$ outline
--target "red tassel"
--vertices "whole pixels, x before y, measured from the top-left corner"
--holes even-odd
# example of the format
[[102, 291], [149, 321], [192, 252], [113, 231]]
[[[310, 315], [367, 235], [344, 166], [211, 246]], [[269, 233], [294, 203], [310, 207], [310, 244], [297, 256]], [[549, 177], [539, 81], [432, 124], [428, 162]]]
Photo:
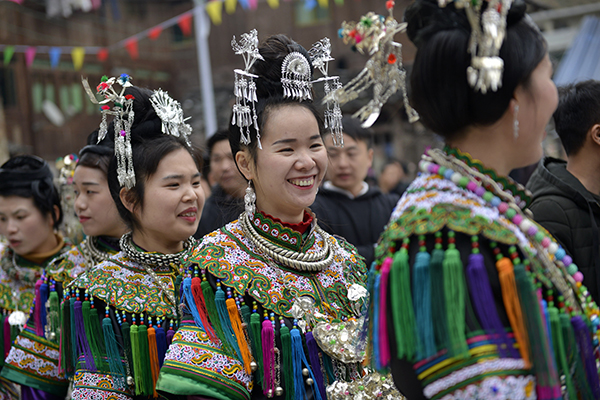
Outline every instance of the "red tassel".
[[206, 307], [203, 293], [201, 287], [201, 279], [198, 277], [193, 277], [191, 287], [192, 293], [196, 306], [198, 312], [204, 328], [205, 328], [206, 334], [208, 335], [212, 342], [217, 342], [218, 340], [217, 336], [210, 323], [208, 319]]

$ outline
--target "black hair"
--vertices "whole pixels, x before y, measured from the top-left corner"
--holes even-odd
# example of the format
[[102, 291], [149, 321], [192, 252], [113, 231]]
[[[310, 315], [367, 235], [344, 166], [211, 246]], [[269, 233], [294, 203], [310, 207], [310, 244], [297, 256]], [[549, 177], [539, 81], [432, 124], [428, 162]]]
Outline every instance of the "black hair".
[[208, 153], [208, 157], [210, 158], [214, 147], [218, 142], [225, 141], [225, 140], [229, 141], [229, 134], [228, 130], [220, 130], [216, 132], [207, 140], [206, 145]]
[[567, 155], [575, 155], [584, 146], [588, 132], [594, 124], [600, 124], [600, 81], [592, 80], [588, 80], [580, 83], [563, 86], [558, 89], [559, 97], [559, 103], [557, 108], [553, 115], [556, 131], [559, 136]]
[[79, 160], [76, 166], [82, 166], [97, 169], [103, 172], [105, 176], [107, 175], [110, 161], [114, 154], [114, 144], [107, 136], [98, 144], [98, 129], [89, 135], [87, 139], [87, 145], [80, 150], [79, 155]]
[[[53, 227], [57, 230], [62, 220], [62, 211], [59, 192], [53, 183], [53, 175], [46, 161], [36, 156], [28, 155], [22, 155], [11, 158], [0, 167], [0, 197], [16, 196], [24, 198], [32, 198], [35, 206], [44, 216], [51, 215], [53, 222]], [[55, 210], [56, 206], [58, 209], [58, 216]]]
[[418, 48], [410, 78], [411, 93], [410, 97], [411, 105], [419, 112], [421, 120], [426, 127], [448, 139], [452, 140], [458, 136], [469, 126], [475, 125], [484, 126], [493, 124], [500, 119], [507, 109], [517, 86], [521, 84], [527, 88], [531, 74], [547, 53], [546, 41], [539, 30], [525, 14], [525, 4], [521, 1], [514, 2], [508, 13], [506, 35], [499, 54], [504, 62], [501, 87], [496, 91], [489, 90], [484, 94], [473, 89], [467, 81], [467, 70], [471, 62], [471, 55], [467, 50], [470, 38], [471, 29], [464, 9], [456, 9], [453, 2], [440, 9], [437, 0], [418, 0], [405, 11], [405, 19], [408, 24], [407, 31], [409, 37]]
[[[321, 112], [310, 99], [301, 101], [288, 97], [284, 97], [281, 81], [281, 68], [285, 57], [292, 52], [299, 52], [310, 62], [310, 57], [306, 49], [284, 34], [272, 35], [259, 45], [258, 50], [264, 60], [257, 60], [250, 71], [260, 77], [255, 79], [258, 100], [255, 105], [259, 130], [262, 131], [271, 112], [285, 106], [300, 106], [311, 112], [317, 120], [320, 134], [324, 130], [323, 119]], [[247, 146], [240, 142], [242, 131], [237, 125], [229, 124], [229, 140], [234, 158], [237, 153], [247, 148], [255, 164], [258, 145], [256, 129], [251, 125], [249, 129], [251, 142]], [[311, 64], [310, 70], [311, 78], [314, 71]]]
[[[197, 148], [188, 145], [183, 137], [162, 134], [162, 122], [154, 110], [150, 102], [152, 91], [148, 89], [135, 87], [130, 87], [125, 90], [125, 94], [130, 94], [134, 96], [133, 106], [134, 120], [131, 129], [131, 136], [132, 156], [136, 182], [135, 186], [128, 191], [127, 195], [135, 208], [143, 207], [144, 201], [145, 183], [151, 175], [155, 173], [161, 160], [167, 155], [179, 149], [186, 149], [192, 157], [199, 171], [202, 169], [202, 158]], [[117, 160], [114, 155], [110, 161], [107, 175], [109, 188], [119, 214], [128, 227], [132, 229], [140, 226], [133, 213], [128, 210], [122, 202], [120, 196], [121, 186], [118, 180], [117, 171]], [[108, 135], [112, 136], [115, 132], [112, 123], [108, 126]]]
[[[361, 122], [357, 119], [349, 116], [343, 116], [342, 121], [343, 130], [343, 134], [348, 136], [357, 141], [363, 141], [367, 145], [367, 149], [372, 148], [373, 140], [373, 131], [369, 128], [365, 128], [361, 126]], [[330, 132], [324, 132], [322, 134], [324, 138]]]

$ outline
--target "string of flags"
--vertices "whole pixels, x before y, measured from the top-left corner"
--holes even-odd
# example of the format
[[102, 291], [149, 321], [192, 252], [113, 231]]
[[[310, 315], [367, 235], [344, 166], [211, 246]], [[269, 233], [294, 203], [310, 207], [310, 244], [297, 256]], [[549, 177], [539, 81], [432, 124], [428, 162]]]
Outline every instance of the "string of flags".
[[[138, 41], [145, 38], [155, 40], [159, 38], [163, 30], [177, 24], [181, 30], [184, 36], [192, 36], [193, 9], [166, 20], [161, 23], [106, 47], [96, 46], [39, 46], [17, 45], [6, 45], [0, 44], [0, 49], [3, 53], [3, 59], [4, 65], [9, 65], [15, 53], [24, 53], [27, 67], [31, 67], [37, 54], [48, 54], [52, 70], [57, 67], [63, 54], [70, 54], [74, 69], [78, 71], [82, 68], [86, 54], [95, 54], [98, 61], [103, 62], [107, 60], [111, 52], [124, 47], [133, 61], [139, 58]], [[207, 13], [213, 24], [218, 25], [222, 24], [222, 12], [224, 7], [227, 14], [233, 14], [236, 10], [238, 1], [244, 10], [256, 10], [259, 0], [209, 0], [204, 6]], [[329, 0], [303, 0], [305, 9], [311, 10], [316, 7], [327, 8], [329, 4]], [[278, 9], [280, 0], [265, 0], [272, 9]], [[334, 0], [336, 5], [342, 6], [345, 0]], [[288, 2], [294, 0], [282, 0]], [[11, 0], [18, 3], [18, 0]]]

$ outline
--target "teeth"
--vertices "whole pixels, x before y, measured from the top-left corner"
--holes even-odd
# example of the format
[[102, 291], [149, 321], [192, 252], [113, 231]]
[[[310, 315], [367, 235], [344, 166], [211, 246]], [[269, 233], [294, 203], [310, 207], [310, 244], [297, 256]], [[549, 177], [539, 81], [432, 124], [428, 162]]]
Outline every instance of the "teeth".
[[196, 215], [196, 213], [186, 213], [184, 214], [180, 214], [181, 216], [186, 217], [192, 217]]
[[305, 180], [289, 180], [292, 184], [303, 187], [310, 186], [314, 183], [314, 179], [312, 177], [311, 179]]

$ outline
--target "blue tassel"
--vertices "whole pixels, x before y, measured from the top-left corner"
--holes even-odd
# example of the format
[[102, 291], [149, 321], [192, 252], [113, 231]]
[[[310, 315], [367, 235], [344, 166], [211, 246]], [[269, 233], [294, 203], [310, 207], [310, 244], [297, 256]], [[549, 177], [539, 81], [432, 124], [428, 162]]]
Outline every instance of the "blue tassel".
[[241, 353], [239, 349], [235, 334], [232, 327], [227, 308], [225, 294], [221, 287], [220, 283], [218, 283], [216, 292], [215, 297], [215, 301], [220, 322], [226, 339], [232, 348], [235, 350], [239, 360], [241, 361], [242, 359]]
[[122, 363], [122, 360], [118, 350], [118, 344], [112, 324], [112, 322], [107, 313], [106, 317], [102, 320], [102, 329], [104, 336], [107, 360], [109, 365], [110, 372], [114, 379], [117, 387], [125, 387], [125, 375]]
[[549, 342], [550, 349], [551, 348], [553, 348], [552, 331], [550, 323], [550, 318], [549, 314], [547, 301], [543, 298], [540, 302], [544, 315]]
[[[304, 351], [302, 345], [302, 340], [298, 329], [293, 329], [293, 331], [297, 331], [296, 335], [297, 335], [299, 340], [301, 353], [301, 358], [304, 368], [308, 368], [310, 378], [314, 381], [313, 389], [315, 400], [322, 400], [320, 389], [317, 383], [318, 381], [307, 359]], [[292, 337], [296, 334], [291, 333]], [[318, 363], [315, 368], [319, 367]], [[294, 338], [291, 342], [293, 343]]]
[[155, 330], [157, 350], [158, 358], [160, 367], [162, 367], [166, 353], [167, 347], [166, 338], [166, 334], [161, 324]]
[[192, 284], [192, 277], [186, 277], [183, 282], [183, 294], [184, 294], [188, 309], [192, 315], [195, 323], [198, 327], [205, 331], [193, 297], [191, 286]]
[[380, 345], [379, 341], [381, 333], [379, 330], [380, 323], [379, 325], [380, 289], [380, 280], [381, 276], [379, 273], [374, 276], [374, 292], [372, 292], [373, 296], [373, 309], [374, 313], [372, 317], [373, 319], [373, 354], [375, 366], [378, 371], [382, 368], [381, 362], [380, 351]]
[[418, 359], [423, 359], [431, 357], [436, 353], [435, 336], [433, 326], [431, 303], [431, 287], [429, 266], [430, 256], [426, 251], [419, 251], [416, 256], [415, 263], [413, 267], [414, 272], [413, 275], [413, 301], [417, 326], [417, 355]]
[[39, 304], [40, 310], [40, 316], [42, 332], [45, 332], [45, 327], [47, 323], [47, 311], [46, 306], [49, 296], [49, 286], [45, 281], [40, 287], [40, 295], [41, 303]]
[[[304, 355], [302, 340], [299, 329], [295, 328], [290, 331], [292, 347], [292, 358], [294, 381], [295, 395], [295, 399], [305, 399], [305, 389], [303, 376], [302, 371], [302, 359]], [[318, 393], [318, 389], [316, 392]]]

